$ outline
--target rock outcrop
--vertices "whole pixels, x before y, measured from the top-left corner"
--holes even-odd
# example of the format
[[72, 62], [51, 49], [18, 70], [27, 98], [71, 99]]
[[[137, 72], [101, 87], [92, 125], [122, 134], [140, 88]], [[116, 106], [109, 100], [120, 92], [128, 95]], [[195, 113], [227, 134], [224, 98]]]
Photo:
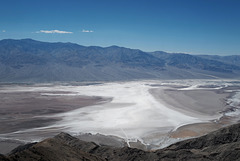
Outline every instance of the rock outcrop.
[[236, 125], [229, 126], [201, 137], [187, 140], [179, 142], [170, 146], [166, 148], [154, 151], [145, 151], [138, 149], [126, 147], [122, 148], [113, 147], [109, 146], [101, 146], [96, 144], [92, 142], [88, 142], [82, 141], [70, 135], [65, 133], [61, 133], [55, 137], [47, 139], [35, 144], [31, 144], [19, 147], [11, 152], [12, 153], [7, 156], [0, 155], [0, 161], [16, 161], [14, 160], [22, 161], [38, 160], [39, 161], [61, 161], [66, 160], [70, 161], [85, 160], [97, 161], [108, 160], [121, 161], [134, 160], [138, 161], [143, 160], [164, 160], [168, 161], [173, 160], [179, 160], [183, 161], [188, 160], [222, 160], [227, 161], [240, 160], [240, 124], [234, 124]]

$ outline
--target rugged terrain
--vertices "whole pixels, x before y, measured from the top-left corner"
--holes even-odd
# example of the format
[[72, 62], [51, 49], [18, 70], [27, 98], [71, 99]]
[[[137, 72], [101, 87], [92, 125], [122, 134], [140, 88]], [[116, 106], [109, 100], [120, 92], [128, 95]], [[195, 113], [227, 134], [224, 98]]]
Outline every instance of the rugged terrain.
[[95, 46], [91, 46], [87, 47], [71, 43], [50, 43], [37, 41], [30, 39], [15, 40], [11, 39], [0, 40], [0, 82], [41, 82], [64, 81], [107, 81], [122, 80], [145, 79], [182, 79], [205, 78], [239, 78], [240, 68], [240, 55], [223, 57], [219, 56], [201, 56], [177, 53], [155, 52], [150, 53], [139, 50], [115, 46], [112, 46], [104, 48]]
[[80, 140], [65, 133], [61, 133], [55, 137], [44, 140], [38, 143], [34, 143], [19, 147], [15, 149], [7, 156], [0, 155], [0, 160], [11, 161], [17, 160], [22, 161], [38, 160], [45, 161], [52, 161], [73, 160], [71, 161], [80, 160], [112, 160], [117, 161], [124, 160], [222, 160], [226, 161], [227, 160], [231, 161], [240, 159], [240, 124], [236, 124], [231, 126], [223, 128], [217, 131], [213, 132], [201, 137], [187, 140], [179, 142], [170, 146], [166, 148], [154, 151], [143, 151], [138, 149], [126, 147], [122, 148], [117, 148], [108, 146], [98, 145], [94, 143], [90, 142], [85, 142]]

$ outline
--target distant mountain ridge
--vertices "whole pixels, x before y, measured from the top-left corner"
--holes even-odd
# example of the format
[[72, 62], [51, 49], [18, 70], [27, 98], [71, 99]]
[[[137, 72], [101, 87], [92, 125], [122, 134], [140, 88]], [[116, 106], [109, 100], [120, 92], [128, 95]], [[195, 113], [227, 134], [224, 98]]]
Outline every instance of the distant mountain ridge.
[[0, 82], [40, 82], [63, 81], [109, 81], [122, 80], [145, 79], [183, 79], [206, 78], [239, 78], [240, 68], [240, 56], [229, 56], [225, 57], [215, 56], [200, 56], [185, 54], [178, 54], [162, 52], [144, 52], [140, 50], [115, 46], [105, 47], [90, 46], [88, 47], [70, 43], [54, 43], [42, 42], [30, 39], [15, 40], [11, 39], [0, 40]]
[[[232, 72], [234, 71], [232, 70], [239, 70], [240, 56], [218, 56], [219, 59], [215, 59], [215, 57], [213, 56], [208, 55], [206, 56], [196, 55], [192, 55], [179, 53], [175, 54], [176, 53], [168, 54], [156, 52], [155, 52], [152, 54], [159, 58], [163, 59], [166, 61], [167, 65], [174, 66], [179, 68], [183, 68], [187, 69], [196, 68], [204, 70], [222, 72], [227, 72], [225, 73]], [[237, 63], [233, 63], [235, 62], [231, 61], [232, 60], [226, 61], [228, 57], [235, 57], [239, 59], [235, 59]]]

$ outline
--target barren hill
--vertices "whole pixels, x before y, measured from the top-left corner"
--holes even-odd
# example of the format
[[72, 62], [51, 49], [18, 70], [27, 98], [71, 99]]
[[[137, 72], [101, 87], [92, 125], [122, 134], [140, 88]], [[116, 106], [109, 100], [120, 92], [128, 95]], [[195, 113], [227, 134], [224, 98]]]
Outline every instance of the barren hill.
[[124, 161], [129, 160], [160, 160], [183, 160], [218, 160], [231, 161], [240, 159], [240, 124], [234, 124], [236, 125], [229, 126], [201, 137], [187, 140], [179, 142], [170, 146], [166, 148], [150, 152], [132, 148], [126, 147], [122, 148], [118, 148], [109, 146], [98, 145], [92, 142], [85, 142], [80, 140], [65, 133], [61, 133], [55, 137], [44, 140], [38, 143], [35, 143], [19, 147], [12, 151], [12, 153], [7, 156], [0, 155], [0, 160], [11, 161], [19, 160], [20, 161], [31, 161], [35, 160], [42, 161], [61, 161], [66, 160], [70, 161], [85, 160], [99, 161], [104, 160]]

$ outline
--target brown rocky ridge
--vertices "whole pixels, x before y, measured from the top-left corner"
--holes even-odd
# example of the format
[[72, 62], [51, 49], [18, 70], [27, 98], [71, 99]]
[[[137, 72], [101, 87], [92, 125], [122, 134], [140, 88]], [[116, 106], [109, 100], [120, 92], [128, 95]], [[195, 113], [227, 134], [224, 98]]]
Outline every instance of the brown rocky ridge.
[[206, 135], [200, 137], [187, 140], [176, 143], [166, 148], [153, 151], [145, 151], [138, 149], [126, 147], [122, 148], [100, 145], [95, 144], [97, 143], [82, 141], [66, 133], [61, 133], [56, 136], [52, 138], [47, 139], [37, 143], [28, 144], [23, 146], [20, 146], [12, 151], [8, 156], [0, 155], [0, 161], [34, 161], [32, 160], [40, 161], [77, 161], [81, 160], [96, 161], [108, 160], [121, 161], [138, 161], [142, 160], [161, 161], [161, 160], [166, 161], [177, 160], [181, 161], [190, 160], [217, 160], [221, 161], [222, 160], [227, 161], [240, 160], [240, 124], [235, 124], [210, 133]]

